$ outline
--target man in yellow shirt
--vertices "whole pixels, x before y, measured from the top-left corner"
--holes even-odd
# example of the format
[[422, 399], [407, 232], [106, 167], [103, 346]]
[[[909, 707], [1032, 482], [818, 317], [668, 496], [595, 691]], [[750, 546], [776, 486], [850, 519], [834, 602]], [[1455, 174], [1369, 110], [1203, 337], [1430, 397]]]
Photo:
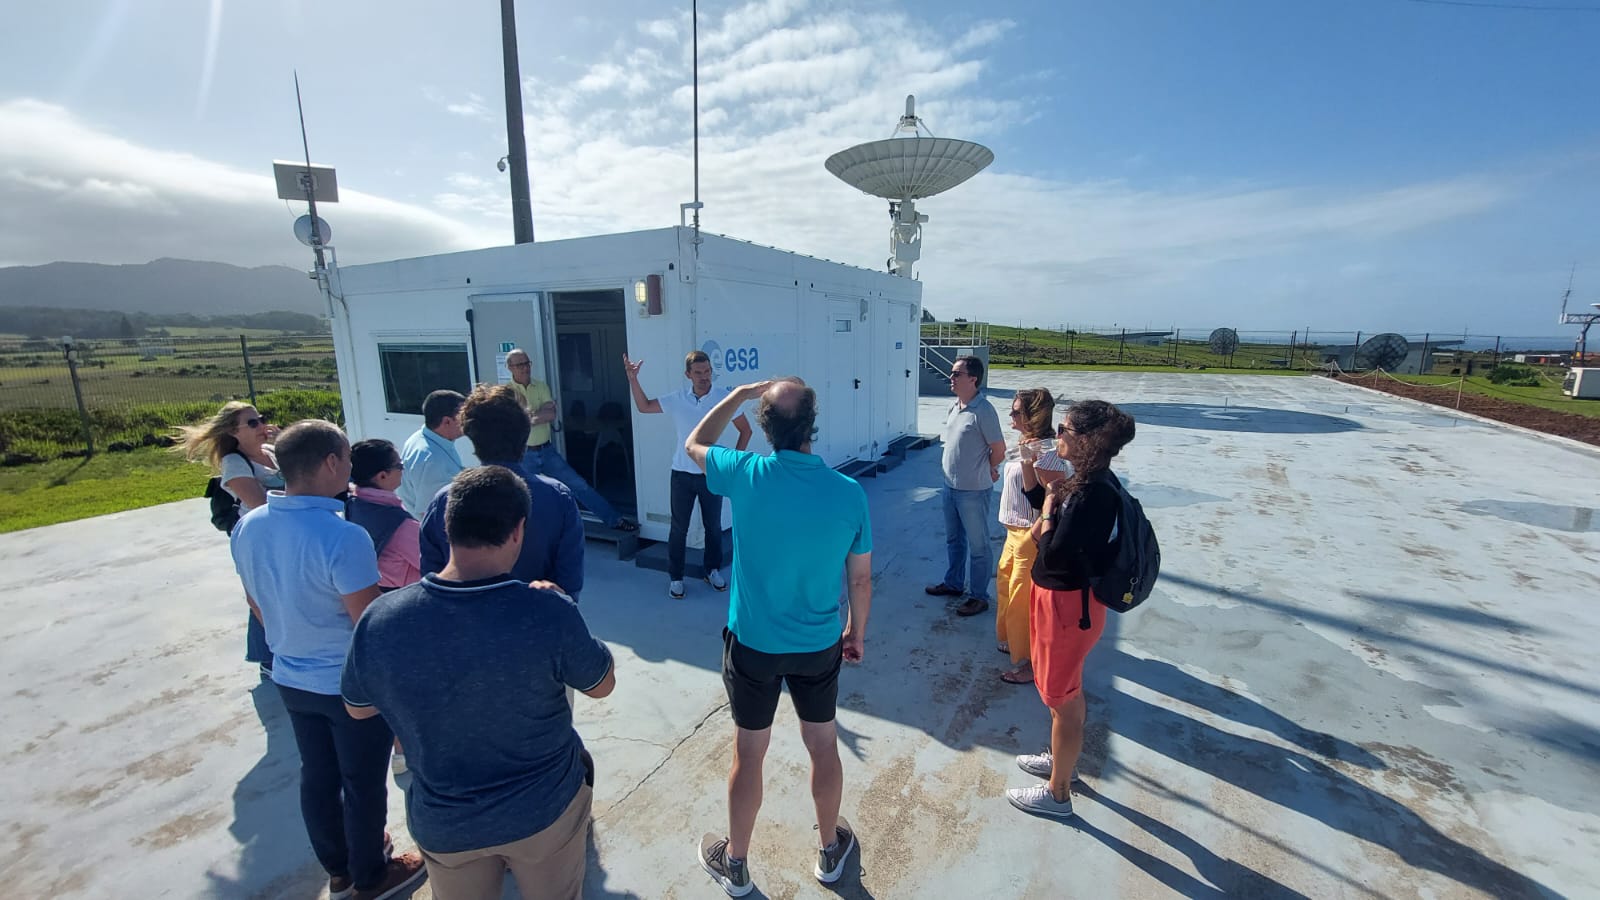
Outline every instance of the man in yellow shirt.
[[521, 348], [508, 352], [506, 363], [512, 377], [512, 387], [522, 394], [532, 423], [522, 467], [531, 475], [544, 475], [566, 485], [580, 504], [589, 510], [608, 527], [623, 531], [636, 531], [638, 526], [620, 515], [610, 503], [572, 468], [551, 443], [551, 425], [558, 417], [558, 410], [549, 387], [545, 382], [533, 378], [531, 357]]

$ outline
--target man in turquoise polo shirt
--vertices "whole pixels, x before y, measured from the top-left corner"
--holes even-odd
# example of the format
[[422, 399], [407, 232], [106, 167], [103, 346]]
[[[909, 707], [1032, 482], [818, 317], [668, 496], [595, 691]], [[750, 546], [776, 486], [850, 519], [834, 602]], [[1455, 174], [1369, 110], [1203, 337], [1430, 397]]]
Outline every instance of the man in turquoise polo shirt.
[[[826, 884], [838, 881], [857, 839], [840, 812], [843, 782], [835, 721], [840, 661], [860, 662], [871, 599], [871, 529], [865, 492], [854, 480], [833, 470], [811, 451], [817, 413], [815, 392], [796, 377], [745, 385], [725, 396], [696, 427], [684, 445], [691, 459], [705, 470], [708, 490], [732, 501], [735, 533], [729, 618], [724, 632], [723, 677], [736, 730], [729, 794], [729, 829], [726, 835], [705, 834], [700, 846], [701, 864], [730, 896], [742, 896], [753, 890], [746, 859], [762, 796], [762, 767], [783, 685], [787, 683], [813, 767], [812, 788], [820, 840], [814, 875]], [[743, 403], [760, 398], [757, 420], [774, 452], [764, 456], [715, 445]], [[848, 575], [848, 617], [840, 635], [839, 606], [841, 575]]]

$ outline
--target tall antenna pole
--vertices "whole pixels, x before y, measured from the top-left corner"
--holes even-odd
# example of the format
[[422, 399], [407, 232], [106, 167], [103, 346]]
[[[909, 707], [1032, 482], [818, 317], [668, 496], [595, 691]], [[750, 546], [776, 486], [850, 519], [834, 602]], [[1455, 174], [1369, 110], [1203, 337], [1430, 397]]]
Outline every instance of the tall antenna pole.
[[531, 243], [535, 240], [531, 210], [531, 194], [527, 169], [527, 155], [524, 130], [514, 7], [513, 0], [501, 0], [503, 57], [508, 154], [507, 159], [512, 197], [514, 240], [516, 244]]
[[698, 74], [698, 23], [697, 0], [692, 0], [691, 7], [692, 53], [693, 132], [694, 213], [693, 217], [694, 241], [697, 246], [699, 241], [701, 203], [700, 198], [699, 139]]
[[308, 204], [311, 227], [312, 246], [314, 251], [318, 282], [320, 282], [326, 270], [322, 237], [320, 233], [320, 221], [317, 216], [315, 194], [303, 108], [297, 70], [294, 74], [298, 114], [306, 165], [306, 170], [302, 178], [302, 184]]

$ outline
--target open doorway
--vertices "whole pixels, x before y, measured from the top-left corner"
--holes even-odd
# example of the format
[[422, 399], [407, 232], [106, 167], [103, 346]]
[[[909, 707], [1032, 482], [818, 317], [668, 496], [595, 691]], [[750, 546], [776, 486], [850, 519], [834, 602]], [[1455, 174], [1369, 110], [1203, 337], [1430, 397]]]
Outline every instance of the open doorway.
[[622, 515], [637, 521], [637, 508], [630, 391], [621, 361], [626, 349], [625, 293], [623, 289], [550, 293], [554, 332], [549, 345], [553, 349], [552, 388], [560, 409], [561, 438], [565, 460]]

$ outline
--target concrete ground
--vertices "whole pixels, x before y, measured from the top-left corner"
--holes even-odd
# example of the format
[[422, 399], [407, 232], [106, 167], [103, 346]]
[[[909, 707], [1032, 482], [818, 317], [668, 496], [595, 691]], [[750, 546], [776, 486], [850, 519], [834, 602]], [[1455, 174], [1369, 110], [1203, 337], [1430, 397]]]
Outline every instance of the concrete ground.
[[[920, 589], [944, 568], [936, 449], [866, 484], [874, 515], [876, 594], [865, 663], [842, 674], [840, 723], [847, 784], [844, 813], [861, 833], [860, 866], [833, 891], [843, 897], [1296, 896], [1595, 896], [1600, 882], [1600, 658], [1592, 647], [1600, 626], [1600, 454], [1316, 378], [1000, 371], [990, 396], [1003, 412], [1015, 387], [1045, 386], [1068, 398], [1106, 397], [1136, 415], [1140, 434], [1118, 467], [1150, 513], [1163, 543], [1164, 575], [1149, 604], [1114, 621], [1089, 662], [1090, 731], [1075, 822], [1029, 819], [1004, 803], [1003, 788], [1028, 783], [1011, 758], [1045, 744], [1048, 718], [1033, 689], [1000, 683], [992, 615], [961, 620]], [[312, 897], [323, 885], [297, 814], [295, 749], [279, 702], [242, 663], [244, 605], [223, 544], [199, 500], [1, 536], [0, 559], [12, 579], [0, 628], [0, 894], [11, 897]], [[697, 583], [683, 602], [668, 601], [662, 575], [612, 560], [592, 543], [583, 613], [617, 654], [619, 688], [607, 701], [580, 699], [578, 724], [600, 767], [589, 897], [721, 897], [693, 860], [700, 833], [722, 829], [731, 726], [717, 669], [726, 598]], [[827, 897], [810, 875], [812, 832], [805, 758], [791, 711], [783, 710], [766, 768], [767, 794], [750, 861], [760, 897]], [[922, 429], [937, 431], [946, 402], [923, 400]], [[391, 827], [408, 846], [399, 790], [392, 792]]]

